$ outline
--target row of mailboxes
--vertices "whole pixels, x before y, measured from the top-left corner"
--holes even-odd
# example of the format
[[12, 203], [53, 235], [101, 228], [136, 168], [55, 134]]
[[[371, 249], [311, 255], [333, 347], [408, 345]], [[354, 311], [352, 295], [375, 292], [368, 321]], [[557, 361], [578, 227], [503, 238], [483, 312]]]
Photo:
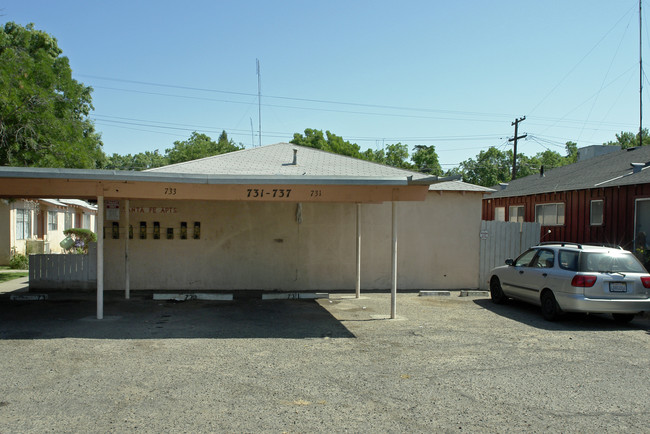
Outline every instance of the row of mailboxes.
[[[178, 234], [178, 239], [200, 239], [200, 222], [193, 222], [193, 230], [191, 234], [188, 234], [188, 222], [180, 222], [180, 226]], [[141, 221], [139, 224], [138, 238], [143, 240], [148, 238], [148, 225], [146, 221]], [[154, 221], [151, 236], [152, 239], [162, 239], [160, 222]], [[120, 239], [120, 227], [119, 222], [112, 222], [111, 235], [112, 239]], [[175, 238], [175, 227], [166, 227], [165, 239], [171, 240]], [[128, 232], [129, 239], [134, 239], [134, 230], [133, 225], [129, 225]], [[104, 238], [106, 238], [106, 228], [104, 228]]]

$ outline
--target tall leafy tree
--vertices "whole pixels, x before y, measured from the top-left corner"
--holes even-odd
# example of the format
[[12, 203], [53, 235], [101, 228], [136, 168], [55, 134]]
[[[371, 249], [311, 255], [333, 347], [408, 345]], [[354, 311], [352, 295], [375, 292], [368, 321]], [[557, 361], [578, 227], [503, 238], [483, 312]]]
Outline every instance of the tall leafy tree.
[[346, 141], [341, 137], [334, 134], [327, 130], [324, 135], [321, 130], [309, 129], [305, 129], [304, 134], [295, 133], [291, 143], [302, 146], [310, 147], [342, 155], [358, 158], [362, 158], [360, 151], [360, 147], [356, 144]]
[[216, 142], [206, 135], [198, 132], [193, 132], [189, 139], [184, 141], [175, 141], [172, 148], [166, 149], [166, 157], [169, 164], [173, 164], [207, 157], [243, 149], [227, 138], [227, 134], [223, 131], [220, 136], [219, 140]]
[[438, 156], [435, 150], [435, 146], [417, 145], [413, 147], [415, 151], [411, 158], [415, 165], [416, 170], [433, 175], [442, 175], [443, 171], [439, 162]]
[[469, 159], [460, 163], [460, 172], [465, 182], [490, 187], [498, 184], [502, 182], [508, 182], [511, 178], [511, 173], [512, 151], [501, 151], [495, 147], [491, 147], [486, 151], [482, 151], [477, 155], [476, 159]]
[[567, 141], [565, 145], [566, 153], [567, 153], [566, 160], [566, 164], [572, 164], [577, 162], [577, 159], [578, 147], [577, 143], [571, 141]]
[[[620, 134], [616, 134], [616, 140], [604, 143], [604, 145], [614, 145], [619, 146], [623, 149], [639, 146], [639, 134], [631, 132], [621, 132]], [[647, 128], [643, 128], [643, 141], [642, 145], [645, 146], [650, 145], [650, 138], [649, 133]]]
[[30, 24], [24, 27], [9, 21], [0, 30], [0, 165], [91, 168], [97, 167], [103, 156], [101, 140], [88, 116], [93, 107], [91, 100], [92, 88], [84, 85], [72, 78], [72, 73], [67, 56], [63, 56], [56, 39]]
[[158, 150], [152, 151], [147, 151], [133, 155], [129, 154], [125, 155], [120, 155], [115, 153], [107, 157], [105, 162], [103, 168], [107, 169], [126, 170], [143, 170], [163, 166], [168, 164], [168, 160], [164, 155], [160, 154]]

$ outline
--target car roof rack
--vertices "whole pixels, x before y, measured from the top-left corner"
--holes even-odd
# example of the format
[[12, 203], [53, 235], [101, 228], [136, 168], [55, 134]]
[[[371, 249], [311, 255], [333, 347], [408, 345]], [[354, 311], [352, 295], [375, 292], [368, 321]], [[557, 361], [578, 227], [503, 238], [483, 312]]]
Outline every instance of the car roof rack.
[[563, 247], [567, 246], [568, 245], [576, 246], [577, 248], [582, 249], [583, 245], [578, 243], [570, 242], [569, 242], [550, 241], [546, 242], [542, 242], [537, 245], [543, 246], [546, 245], [559, 245]]
[[547, 242], [540, 242], [538, 245], [542, 246], [547, 245], [560, 245], [562, 248], [568, 245], [575, 246], [580, 249], [583, 249], [583, 247], [601, 247], [612, 248], [620, 250], [624, 250], [620, 245], [603, 243], [599, 244], [585, 244], [570, 242], [549, 241]]
[[602, 247], [611, 248], [620, 250], [624, 250], [620, 245], [614, 244], [602, 243], [600, 244], [585, 244], [585, 246]]

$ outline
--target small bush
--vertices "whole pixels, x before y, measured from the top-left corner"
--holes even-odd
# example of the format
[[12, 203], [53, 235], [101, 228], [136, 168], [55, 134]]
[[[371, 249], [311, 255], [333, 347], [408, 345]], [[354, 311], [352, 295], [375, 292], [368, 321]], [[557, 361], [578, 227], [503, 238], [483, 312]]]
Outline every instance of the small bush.
[[88, 247], [91, 242], [97, 242], [97, 235], [93, 232], [91, 230], [79, 228], [72, 228], [63, 231], [66, 236], [73, 236], [75, 241], [75, 242], [71, 249], [71, 253], [86, 254], [88, 253]]
[[29, 262], [27, 256], [24, 255], [19, 253], [16, 253], [11, 257], [9, 265], [11, 269], [28, 269]]

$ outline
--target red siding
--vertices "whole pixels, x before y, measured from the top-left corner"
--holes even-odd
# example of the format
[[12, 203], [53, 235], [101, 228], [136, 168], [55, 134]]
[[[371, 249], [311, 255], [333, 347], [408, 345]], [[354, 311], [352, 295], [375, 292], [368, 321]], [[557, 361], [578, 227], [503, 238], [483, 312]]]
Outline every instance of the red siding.
[[[550, 203], [565, 203], [565, 224], [560, 226], [543, 226], [541, 236], [542, 241], [565, 241], [583, 243], [602, 243], [615, 244], [631, 249], [633, 245], [635, 217], [635, 200], [641, 198], [650, 198], [650, 184], [637, 185], [541, 194], [526, 196], [483, 199], [483, 220], [494, 220], [494, 207], [506, 207], [506, 219], [509, 219], [508, 207], [514, 205], [525, 205], [525, 221], [535, 222], [535, 205]], [[603, 200], [603, 226], [590, 226], [590, 206], [592, 200]]]

